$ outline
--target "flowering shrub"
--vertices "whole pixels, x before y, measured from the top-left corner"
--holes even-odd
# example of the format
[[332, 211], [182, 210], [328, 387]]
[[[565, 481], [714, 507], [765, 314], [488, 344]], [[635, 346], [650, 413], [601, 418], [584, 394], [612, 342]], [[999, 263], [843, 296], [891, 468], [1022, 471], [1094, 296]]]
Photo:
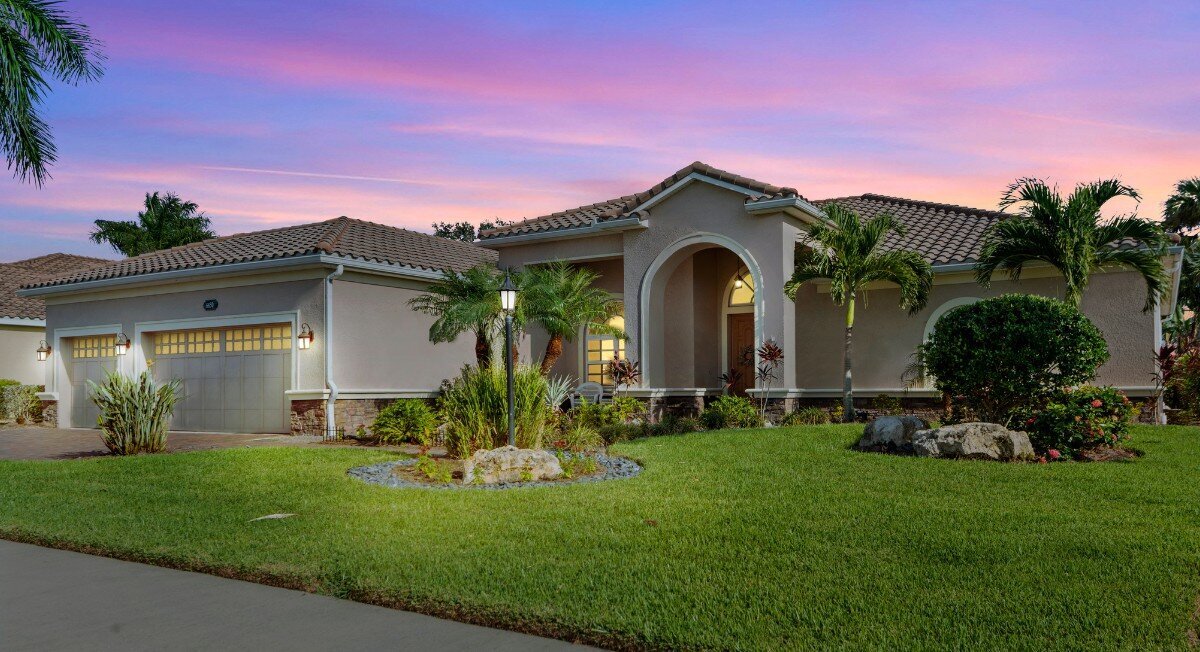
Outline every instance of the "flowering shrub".
[[1173, 407], [1194, 412], [1200, 407], [1200, 353], [1194, 351], [1183, 354], [1177, 357], [1163, 375], [1167, 391], [1167, 400]]
[[1124, 394], [1112, 387], [1083, 386], [1073, 390], [1063, 390], [1055, 394], [1044, 407], [1022, 413], [1013, 421], [1013, 427], [1027, 432], [1037, 452], [1046, 454], [1052, 461], [1064, 456], [1076, 456], [1083, 451], [1106, 446], [1114, 446], [1126, 439], [1130, 421], [1136, 416], [1137, 408]]

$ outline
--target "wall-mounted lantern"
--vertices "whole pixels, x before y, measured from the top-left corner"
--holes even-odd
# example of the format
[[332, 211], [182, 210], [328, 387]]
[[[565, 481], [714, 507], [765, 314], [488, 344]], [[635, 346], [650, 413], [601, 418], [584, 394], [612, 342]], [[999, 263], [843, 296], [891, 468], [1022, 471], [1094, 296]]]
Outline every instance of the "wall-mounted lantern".
[[46, 361], [51, 353], [51, 348], [44, 339], [42, 340], [37, 350], [37, 361]]
[[127, 335], [122, 332], [116, 336], [114, 348], [115, 355], [125, 355], [131, 347], [131, 342]]
[[301, 325], [300, 331], [297, 336], [297, 345], [299, 349], [306, 350], [310, 348], [315, 338], [315, 335], [310, 327], [307, 323]]

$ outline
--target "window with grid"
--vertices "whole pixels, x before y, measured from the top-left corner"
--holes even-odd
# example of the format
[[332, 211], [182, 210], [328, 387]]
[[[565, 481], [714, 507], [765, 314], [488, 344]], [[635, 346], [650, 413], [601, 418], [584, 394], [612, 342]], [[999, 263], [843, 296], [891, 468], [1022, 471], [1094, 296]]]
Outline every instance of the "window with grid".
[[[613, 384], [609, 374], [609, 365], [614, 358], [625, 358], [625, 340], [605, 334], [594, 334], [589, 332], [586, 338], [586, 380], [608, 386]], [[625, 325], [624, 316], [616, 316], [609, 320], [608, 325], [623, 330]]]
[[226, 350], [232, 352], [243, 352], [265, 350], [290, 350], [292, 337], [290, 324], [280, 326], [237, 328], [225, 331], [225, 338]]
[[116, 335], [108, 336], [75, 337], [72, 344], [72, 359], [84, 359], [114, 357], [116, 353]]
[[154, 334], [154, 355], [169, 355], [207, 353], [221, 353], [221, 335], [219, 330], [195, 330], [191, 331], [163, 332]]

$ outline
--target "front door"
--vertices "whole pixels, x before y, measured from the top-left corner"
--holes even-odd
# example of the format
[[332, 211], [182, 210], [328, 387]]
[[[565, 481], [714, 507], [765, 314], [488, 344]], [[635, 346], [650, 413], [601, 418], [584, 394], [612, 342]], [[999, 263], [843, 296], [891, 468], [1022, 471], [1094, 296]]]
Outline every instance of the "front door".
[[746, 390], [754, 386], [754, 313], [738, 313], [728, 315], [727, 332], [728, 368], [738, 372], [729, 392], [734, 395], [744, 395]]

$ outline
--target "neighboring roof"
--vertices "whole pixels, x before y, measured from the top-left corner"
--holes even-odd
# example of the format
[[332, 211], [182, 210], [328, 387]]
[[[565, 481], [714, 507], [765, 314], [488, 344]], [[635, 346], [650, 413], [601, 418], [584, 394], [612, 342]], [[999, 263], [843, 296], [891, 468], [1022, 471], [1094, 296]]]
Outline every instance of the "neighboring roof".
[[986, 229], [1001, 219], [1010, 215], [997, 211], [978, 209], [961, 206], [900, 198], [874, 194], [866, 194], [858, 196], [819, 200], [812, 202], [819, 207], [836, 202], [856, 212], [864, 218], [870, 218], [881, 213], [890, 213], [907, 227], [905, 235], [888, 234], [884, 242], [885, 250], [910, 249], [919, 252], [932, 264], [939, 265], [975, 262]]
[[0, 318], [42, 320], [46, 317], [44, 301], [39, 298], [17, 296], [16, 292], [21, 286], [41, 282], [64, 273], [77, 271], [114, 262], [110, 260], [60, 253], [55, 253], [11, 263], [0, 263]]
[[215, 238], [196, 243], [149, 253], [80, 272], [25, 285], [28, 289], [219, 265], [321, 254], [343, 256], [361, 260], [434, 271], [452, 270], [461, 271], [483, 263], [494, 263], [497, 259], [496, 252], [472, 245], [385, 225], [343, 217], [331, 220]]
[[681, 169], [646, 191], [584, 206], [524, 220], [517, 223], [480, 232], [480, 240], [485, 241], [503, 236], [552, 231], [577, 227], [633, 216], [633, 211], [639, 206], [691, 174], [696, 173], [745, 188], [760, 194], [749, 198], [753, 201], [765, 199], [788, 197], [801, 197], [795, 189], [777, 186], [727, 172], [698, 161]]

